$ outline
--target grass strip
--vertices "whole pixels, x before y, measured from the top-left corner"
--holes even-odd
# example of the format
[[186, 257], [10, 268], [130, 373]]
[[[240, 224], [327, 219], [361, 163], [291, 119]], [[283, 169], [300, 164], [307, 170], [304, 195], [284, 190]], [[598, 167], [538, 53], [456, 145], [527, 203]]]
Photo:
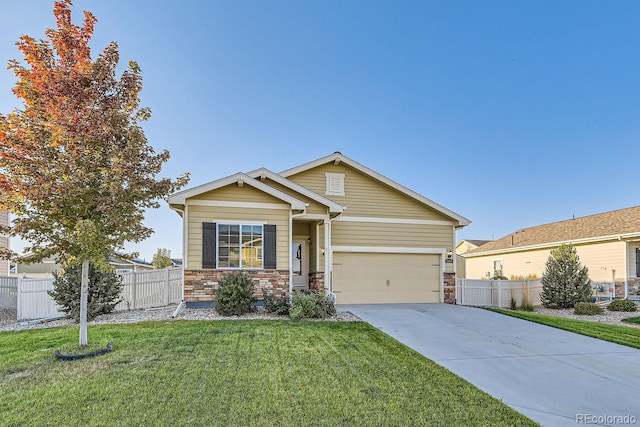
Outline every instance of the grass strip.
[[640, 329], [602, 323], [558, 317], [534, 313], [492, 308], [487, 309], [499, 313], [568, 331], [603, 340], [627, 346], [640, 349]]
[[296, 426], [531, 425], [535, 423], [443, 368], [365, 323], [270, 321], [173, 321], [115, 325], [97, 325], [89, 328], [90, 341], [98, 348], [112, 341], [114, 351], [99, 357], [68, 362], [56, 361], [53, 354], [56, 349], [76, 351], [77, 328], [71, 327], [0, 333], [0, 416], [2, 425], [129, 426], [147, 425], [242, 426]]

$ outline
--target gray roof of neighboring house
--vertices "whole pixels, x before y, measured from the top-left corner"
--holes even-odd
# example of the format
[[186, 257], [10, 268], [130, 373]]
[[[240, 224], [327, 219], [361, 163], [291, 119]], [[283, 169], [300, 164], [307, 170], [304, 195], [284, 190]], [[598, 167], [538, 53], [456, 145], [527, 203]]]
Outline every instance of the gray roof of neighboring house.
[[466, 254], [471, 255], [494, 251], [501, 251], [555, 243], [597, 240], [602, 240], [609, 237], [614, 238], [622, 238], [640, 235], [640, 206], [638, 206], [556, 222], [522, 229], [507, 235], [498, 240], [490, 241]]

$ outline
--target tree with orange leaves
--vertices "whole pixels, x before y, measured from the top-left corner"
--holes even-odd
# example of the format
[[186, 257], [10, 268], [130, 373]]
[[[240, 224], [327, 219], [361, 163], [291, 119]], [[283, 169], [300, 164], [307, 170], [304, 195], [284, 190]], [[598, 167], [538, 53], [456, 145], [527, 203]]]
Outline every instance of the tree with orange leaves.
[[89, 263], [102, 270], [108, 269], [108, 256], [124, 247], [125, 242], [138, 242], [148, 238], [153, 231], [142, 224], [145, 209], [159, 207], [159, 200], [188, 183], [188, 174], [174, 179], [156, 178], [170, 154], [165, 150], [157, 154], [148, 143], [140, 123], [150, 118], [150, 109], [140, 107], [139, 95], [142, 89], [141, 68], [132, 60], [118, 79], [115, 72], [119, 61], [118, 45], [111, 41], [94, 62], [89, 45], [97, 18], [85, 10], [83, 26], [76, 26], [71, 19], [72, 0], [53, 2], [57, 28], [45, 30], [47, 38], [38, 40], [25, 35], [15, 44], [24, 56], [24, 62], [10, 60], [9, 67], [18, 79], [13, 92], [24, 106], [0, 117], [0, 210], [8, 210], [14, 215], [11, 229], [0, 230], [12, 236], [18, 236], [31, 243], [17, 259], [23, 262], [35, 262], [52, 256], [62, 263], [83, 263], [81, 309], [85, 306], [84, 323], [81, 312], [80, 347], [88, 345], [86, 326], [86, 303]]

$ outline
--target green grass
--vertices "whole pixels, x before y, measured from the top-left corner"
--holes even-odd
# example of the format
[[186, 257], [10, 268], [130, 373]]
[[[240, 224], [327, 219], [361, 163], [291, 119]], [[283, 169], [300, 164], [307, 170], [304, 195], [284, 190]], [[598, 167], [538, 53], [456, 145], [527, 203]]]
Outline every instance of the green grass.
[[640, 329], [594, 322], [557, 317], [534, 313], [497, 309], [491, 308], [490, 310], [500, 313], [572, 332], [596, 338], [631, 347], [640, 349]]
[[640, 324], [640, 317], [630, 317], [632, 318], [628, 318], [621, 320], [624, 322], [636, 324]]
[[77, 328], [72, 327], [0, 333], [0, 424], [7, 426], [63, 425], [68, 426], [152, 425], [237, 426], [306, 426], [513, 425], [535, 425], [531, 421], [467, 382], [365, 323], [269, 321], [176, 321], [117, 325], [98, 325], [89, 327], [89, 338], [96, 348], [112, 342], [115, 351], [99, 357], [69, 362], [55, 361], [54, 349], [76, 352]]

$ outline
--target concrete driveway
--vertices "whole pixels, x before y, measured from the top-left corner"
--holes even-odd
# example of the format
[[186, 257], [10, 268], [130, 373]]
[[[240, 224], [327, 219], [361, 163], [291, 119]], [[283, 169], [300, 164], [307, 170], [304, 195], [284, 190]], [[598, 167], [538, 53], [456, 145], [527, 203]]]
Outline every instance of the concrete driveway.
[[614, 344], [476, 308], [441, 304], [392, 304], [388, 305], [341, 305], [338, 309], [348, 311], [470, 382], [543, 426], [555, 426], [583, 424], [617, 425], [622, 424], [626, 415], [626, 424], [640, 424], [640, 350]]

